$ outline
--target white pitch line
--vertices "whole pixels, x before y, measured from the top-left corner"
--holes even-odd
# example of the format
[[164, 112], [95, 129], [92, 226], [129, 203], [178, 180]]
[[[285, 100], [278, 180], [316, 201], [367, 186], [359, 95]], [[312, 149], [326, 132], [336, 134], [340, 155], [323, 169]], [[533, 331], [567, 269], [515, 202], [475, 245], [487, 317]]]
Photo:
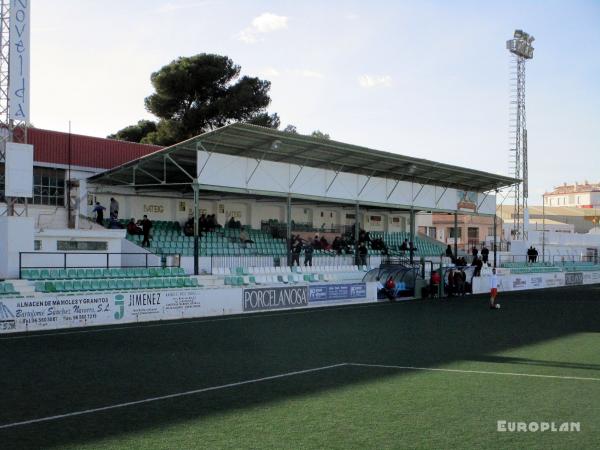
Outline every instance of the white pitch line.
[[62, 414], [0, 425], [0, 429], [6, 429], [31, 424], [56, 420], [70, 417], [83, 415], [147, 403], [180, 397], [187, 396], [234, 387], [288, 377], [331, 369], [340, 367], [347, 366], [346, 362], [337, 364], [314, 368], [290, 372], [254, 379], [231, 383], [223, 385], [204, 388], [177, 393], [117, 404]]
[[0, 336], [0, 341], [5, 340], [13, 340], [30, 339], [42, 337], [78, 334], [97, 333], [132, 329], [151, 328], [173, 326], [178, 326], [192, 324], [199, 324], [226, 321], [257, 319], [272, 317], [311, 314], [324, 311], [347, 310], [378, 306], [391, 305], [391, 303], [385, 302], [374, 302], [350, 306], [350, 304], [326, 307], [314, 307], [306, 309], [284, 312], [286, 310], [276, 313], [254, 313], [239, 315], [232, 317], [227, 316], [204, 320], [200, 317], [192, 320], [170, 319], [156, 323], [149, 321], [144, 324], [134, 325], [134, 322], [124, 326], [90, 325], [90, 329], [85, 329], [73, 331], [61, 331], [61, 329], [57, 329], [53, 331], [39, 333], [34, 331], [30, 334], [15, 336]]
[[425, 371], [451, 372], [455, 373], [476, 374], [494, 375], [515, 376], [539, 378], [559, 379], [570, 380], [595, 381], [600, 381], [600, 378], [569, 376], [548, 375], [523, 373], [501, 372], [491, 371], [469, 370], [438, 368], [432, 368], [408, 366], [385, 365], [381, 364], [349, 363], [347, 363], [348, 366], [396, 369], [402, 370]]

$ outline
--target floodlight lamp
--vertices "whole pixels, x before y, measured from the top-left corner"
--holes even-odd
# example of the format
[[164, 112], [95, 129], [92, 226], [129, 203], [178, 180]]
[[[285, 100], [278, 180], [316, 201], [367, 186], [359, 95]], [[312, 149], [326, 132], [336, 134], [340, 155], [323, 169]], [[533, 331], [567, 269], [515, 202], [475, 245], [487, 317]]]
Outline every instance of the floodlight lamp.
[[276, 140], [272, 142], [271, 146], [271, 150], [278, 150], [280, 146], [283, 143], [280, 140]]
[[523, 34], [523, 31], [521, 30], [515, 30], [514, 34], [514, 38], [521, 38]]
[[531, 44], [532, 43], [536, 40], [535, 39], [533, 36], [529, 36], [528, 42]]

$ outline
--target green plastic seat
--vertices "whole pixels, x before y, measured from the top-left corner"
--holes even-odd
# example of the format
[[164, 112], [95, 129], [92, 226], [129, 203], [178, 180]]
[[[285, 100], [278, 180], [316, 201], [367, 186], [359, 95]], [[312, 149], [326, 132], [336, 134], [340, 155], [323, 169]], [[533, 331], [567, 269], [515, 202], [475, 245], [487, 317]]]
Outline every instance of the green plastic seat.
[[140, 289], [141, 285], [140, 280], [139, 278], [135, 278], [131, 280], [132, 285], [131, 286], [132, 289]]
[[176, 280], [175, 281], [175, 286], [172, 287], [185, 287], [185, 278], [181, 277], [177, 277], [172, 279]]
[[68, 273], [66, 269], [59, 269], [58, 272], [58, 278], [63, 280], [68, 278]]
[[56, 288], [53, 282], [47, 281], [44, 285], [44, 292], [56, 292]]
[[135, 268], [133, 269], [134, 277], [139, 278], [143, 276], [143, 272], [142, 268]]
[[74, 290], [73, 283], [74, 282], [70, 280], [66, 280], [65, 282], [64, 280], [64, 290], [65, 292], [69, 292]]
[[108, 280], [104, 279], [100, 279], [102, 280], [99, 280], [99, 290], [108, 290], [109, 288], [109, 284]]
[[126, 279], [125, 280], [125, 289], [131, 290], [133, 287], [132, 279], [130, 278]]
[[135, 269], [131, 268], [126, 268], [128, 269], [125, 269], [126, 276], [129, 278], [132, 278], [136, 276], [135, 273]]
[[76, 291], [83, 291], [82, 284], [81, 280], [76, 280], [74, 281], [73, 282], [73, 290]]
[[64, 292], [65, 290], [64, 281], [55, 281], [54, 283], [56, 291], [57, 292]]
[[140, 281], [140, 288], [143, 289], [148, 289], [149, 287], [149, 282], [150, 278], [146, 277], [147, 278], [142, 278], [138, 281]]
[[86, 269], [77, 269], [76, 272], [76, 278], [79, 279], [84, 279], [86, 276]]
[[111, 268], [110, 270], [109, 268], [109, 277], [112, 278], [119, 278], [120, 274], [119, 270], [115, 268]]
[[44, 280], [50, 278], [49, 274], [49, 270], [46, 269], [42, 269], [40, 272], [40, 278]]
[[92, 279], [94, 280], [91, 280], [91, 290], [98, 291], [96, 290], [100, 290], [100, 280], [96, 279]]
[[117, 288], [117, 289], [121, 290], [126, 289], [126, 285], [125, 280], [126, 279], [120, 278], [116, 280]]
[[85, 269], [85, 278], [89, 279], [94, 278], [94, 269]]
[[58, 271], [57, 269], [53, 269], [49, 270], [49, 278], [53, 279], [57, 279], [59, 278]]
[[93, 272], [93, 278], [94, 278], [98, 279], [103, 277], [103, 270], [101, 269], [94, 269]]
[[110, 290], [114, 290], [118, 289], [117, 284], [117, 280], [112, 278], [108, 280], [108, 286]]
[[91, 291], [92, 289], [91, 283], [91, 279], [86, 279], [81, 281], [82, 289], [82, 290], [87, 291]]
[[34, 285], [36, 293], [37, 292], [44, 292], [44, 289], [45, 283], [41, 281], [36, 281]]

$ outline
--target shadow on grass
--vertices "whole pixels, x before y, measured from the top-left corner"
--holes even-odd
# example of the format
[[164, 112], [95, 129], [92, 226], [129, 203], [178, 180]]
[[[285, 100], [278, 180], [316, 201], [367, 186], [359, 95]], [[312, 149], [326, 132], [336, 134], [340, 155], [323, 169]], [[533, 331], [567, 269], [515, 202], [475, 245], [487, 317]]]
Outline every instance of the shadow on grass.
[[[581, 332], [597, 331], [600, 317], [600, 303], [596, 291], [583, 287], [577, 288], [504, 294], [502, 311], [489, 311], [486, 297], [468, 297], [441, 303], [437, 300], [373, 305], [369, 307], [313, 310], [305, 314], [254, 315], [238, 320], [182, 323], [178, 326], [126, 328], [109, 332], [46, 336], [38, 338], [0, 341], [0, 362], [2, 366], [0, 424], [4, 424], [104, 406], [345, 362], [374, 363], [429, 367], [465, 360], [499, 362], [488, 354]], [[56, 447], [94, 442], [99, 439], [147, 431], [215, 414], [338, 388], [398, 374], [394, 371], [356, 371], [343, 368], [291, 377], [70, 418], [0, 430], [1, 448]], [[558, 366], [580, 368], [586, 364]], [[516, 363], [512, 357], [502, 362]], [[573, 297], [581, 301], [570, 304]]]

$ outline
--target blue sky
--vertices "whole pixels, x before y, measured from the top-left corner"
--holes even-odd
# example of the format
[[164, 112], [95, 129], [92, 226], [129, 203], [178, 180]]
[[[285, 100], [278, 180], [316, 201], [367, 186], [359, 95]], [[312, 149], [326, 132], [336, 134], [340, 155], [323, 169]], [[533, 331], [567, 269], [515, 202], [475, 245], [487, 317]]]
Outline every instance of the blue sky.
[[316, 129], [329, 133], [333, 139], [502, 174], [508, 174], [508, 147], [509, 57], [504, 45], [516, 27], [535, 35], [535, 55], [527, 69], [527, 113], [530, 160], [530, 204], [540, 204], [541, 192], [565, 181], [600, 180], [600, 1], [523, 1], [519, 2], [433, 1], [325, 1], [109, 0], [33, 0], [32, 5], [32, 122], [39, 127], [66, 131], [70, 119], [74, 133], [104, 136], [149, 115], [143, 108], [143, 99], [152, 92], [149, 74], [175, 58], [205, 52], [227, 55], [242, 66], [243, 73], [272, 81], [270, 111], [280, 114], [283, 125], [292, 124], [306, 134]]

